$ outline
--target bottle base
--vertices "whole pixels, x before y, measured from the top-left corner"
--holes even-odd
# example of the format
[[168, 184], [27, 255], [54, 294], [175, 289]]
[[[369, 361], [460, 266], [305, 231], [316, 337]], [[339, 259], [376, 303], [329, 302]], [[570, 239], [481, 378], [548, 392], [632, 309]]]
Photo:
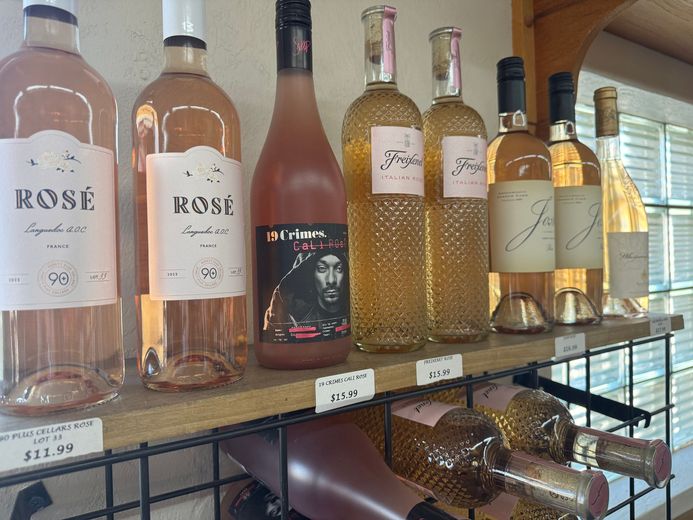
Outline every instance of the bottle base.
[[606, 319], [621, 318], [638, 318], [647, 317], [649, 311], [636, 298], [611, 298], [605, 295], [604, 300], [604, 316]]
[[491, 317], [491, 329], [495, 332], [509, 334], [537, 334], [552, 331], [554, 322], [547, 314], [542, 307], [530, 294], [517, 292], [503, 296], [499, 302]]
[[40, 416], [62, 411], [86, 408], [104, 403], [116, 397], [121, 387], [121, 383], [115, 383], [106, 378], [103, 373], [89, 368], [67, 365], [69, 366], [55, 366], [32, 374], [23, 379], [0, 399], [0, 412], [11, 415], [30, 416]]
[[260, 365], [266, 368], [282, 370], [295, 370], [319, 368], [336, 365], [345, 361], [351, 349], [351, 338], [347, 337], [337, 340], [300, 344], [286, 344], [256, 343], [254, 347], [256, 359]]
[[426, 343], [425, 339], [417, 342], [408, 344], [403, 343], [395, 344], [379, 344], [355, 341], [355, 344], [360, 350], [371, 353], [403, 353], [415, 351], [422, 348]]
[[437, 343], [447, 343], [451, 344], [464, 343], [473, 343], [482, 341], [488, 337], [488, 331], [473, 333], [460, 333], [457, 331], [446, 332], [431, 333], [427, 336], [429, 341]]
[[214, 388], [224, 386], [236, 382], [244, 376], [245, 360], [238, 364], [233, 364], [224, 356], [218, 353], [203, 351], [199, 352], [189, 351], [184, 355], [172, 356], [165, 360], [165, 364], [160, 362], [153, 349], [149, 349], [139, 373], [145, 388], [165, 392], [180, 392], [192, 390]]
[[590, 299], [579, 289], [570, 287], [566, 287], [556, 292], [555, 297], [555, 323], [558, 325], [583, 325], [598, 324], [602, 321], [602, 317]]

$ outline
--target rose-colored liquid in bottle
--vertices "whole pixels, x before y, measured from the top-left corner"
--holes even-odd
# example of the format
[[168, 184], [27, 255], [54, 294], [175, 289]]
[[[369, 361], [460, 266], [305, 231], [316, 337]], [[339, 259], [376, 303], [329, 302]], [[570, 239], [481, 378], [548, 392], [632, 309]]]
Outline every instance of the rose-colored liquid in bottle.
[[343, 178], [320, 121], [313, 85], [310, 4], [307, 0], [280, 0], [277, 4], [277, 42], [278, 74], [275, 104], [271, 125], [253, 177], [251, 191], [251, 231], [253, 246], [253, 277], [255, 296], [253, 317], [256, 355], [260, 364], [269, 368], [297, 369], [327, 366], [345, 361], [351, 347], [350, 332], [346, 200]]
[[24, 12], [25, 36], [22, 49], [0, 62], [0, 140], [4, 185], [0, 209], [4, 227], [0, 241], [0, 381], [0, 411], [13, 414], [34, 415], [100, 403], [115, 397], [123, 381], [124, 371], [117, 251], [116, 106], [113, 94], [103, 78], [84, 61], [79, 51], [76, 4], [69, 4], [71, 12], [38, 0], [29, 2]]

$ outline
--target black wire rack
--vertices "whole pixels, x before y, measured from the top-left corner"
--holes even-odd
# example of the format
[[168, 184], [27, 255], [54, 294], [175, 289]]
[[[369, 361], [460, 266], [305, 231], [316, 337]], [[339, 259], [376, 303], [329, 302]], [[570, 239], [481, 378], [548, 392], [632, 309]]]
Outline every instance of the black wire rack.
[[[0, 477], [0, 489], [30, 483], [36, 483], [19, 494], [11, 520], [26, 520], [35, 511], [45, 506], [45, 490], [37, 481], [103, 467], [103, 483], [105, 490], [105, 503], [103, 508], [66, 518], [73, 520], [104, 518], [114, 520], [116, 514], [139, 509], [142, 520], [150, 520], [152, 505], [203, 491], [212, 490], [214, 501], [214, 520], [221, 519], [221, 487], [248, 477], [244, 475], [221, 477], [219, 443], [224, 440], [259, 432], [276, 430], [278, 434], [280, 466], [280, 494], [283, 520], [288, 520], [287, 427], [313, 419], [377, 405], [384, 405], [385, 459], [389, 465], [392, 460], [392, 436], [391, 405], [396, 400], [422, 396], [432, 392], [464, 387], [477, 383], [505, 377], [514, 377], [516, 382], [535, 387], [541, 385], [562, 399], [585, 407], [587, 424], [590, 425], [592, 412], [596, 411], [621, 419], [621, 423], [608, 430], [615, 431], [627, 427], [631, 437], [640, 423], [647, 427], [652, 417], [664, 413], [666, 425], [665, 441], [672, 446], [671, 415], [673, 406], [671, 399], [671, 333], [640, 340], [633, 340], [618, 345], [593, 349], [570, 359], [532, 363], [521, 367], [461, 378], [432, 388], [424, 387], [402, 392], [386, 392], [369, 401], [318, 414], [311, 410], [285, 416], [279, 415], [268, 418], [260, 424], [253, 423], [222, 431], [217, 429], [189, 438], [152, 445], [143, 442], [138, 447], [115, 453], [108, 449], [101, 455]], [[152, 495], [150, 489], [149, 458], [155, 456], [200, 446], [209, 446], [212, 457], [211, 480], [200, 484], [184, 487], [160, 494]], [[655, 410], [643, 410], [634, 406], [633, 352], [639, 347], [661, 340], [665, 343], [665, 406]], [[627, 403], [623, 403], [607, 400], [591, 393], [591, 357], [625, 349], [628, 355]], [[539, 377], [539, 370], [581, 359], [585, 360], [586, 390], [552, 385], [550, 380]], [[139, 499], [116, 504], [114, 498], [114, 465], [139, 460]], [[634, 479], [630, 479], [629, 497], [608, 509], [607, 516], [628, 507], [631, 520], [636, 519], [636, 501], [656, 489], [651, 487], [636, 493]], [[665, 518], [671, 520], [671, 481], [666, 485]], [[467, 391], [468, 407], [473, 407], [473, 391]], [[474, 520], [474, 511], [470, 509], [469, 517]]]

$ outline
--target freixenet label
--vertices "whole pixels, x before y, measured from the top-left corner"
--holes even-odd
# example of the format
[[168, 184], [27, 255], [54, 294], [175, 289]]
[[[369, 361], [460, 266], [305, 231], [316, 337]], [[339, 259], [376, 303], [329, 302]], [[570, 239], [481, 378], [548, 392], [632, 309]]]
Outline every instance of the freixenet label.
[[648, 232], [609, 232], [607, 237], [609, 252], [608, 256], [609, 264], [609, 295], [613, 298], [637, 298], [647, 296], [649, 292], [649, 253]]
[[556, 252], [556, 269], [578, 268], [589, 269], [601, 269], [603, 265], [602, 201], [602, 195], [601, 186], [581, 186], [577, 187], [555, 187]]
[[316, 223], [263, 226], [256, 227], [256, 261], [258, 292], [256, 297], [258, 308], [259, 328], [262, 341], [268, 343], [302, 343], [332, 340], [350, 335], [349, 281], [347, 225], [343, 224]]
[[489, 217], [491, 233], [491, 271], [505, 273], [553, 272], [555, 265], [554, 192], [552, 181], [534, 180], [496, 182], [489, 186]]
[[150, 297], [154, 300], [185, 300], [239, 296], [245, 294], [246, 278], [243, 206], [243, 177], [240, 163], [222, 156], [216, 149], [199, 145], [183, 153], [168, 153], [147, 155], [147, 209]]
[[372, 194], [406, 194], [424, 196], [423, 143], [423, 135], [421, 131], [413, 128], [389, 126], [376, 126], [371, 128], [371, 158]]
[[3, 180], [5, 188], [0, 196], [0, 216], [4, 228], [0, 235], [0, 310], [33, 310], [91, 306], [116, 303], [117, 292], [114, 153], [109, 149], [82, 143], [67, 133], [56, 131], [42, 131], [29, 138], [0, 140], [0, 161], [4, 166]]
[[487, 198], [487, 176], [486, 155], [487, 145], [486, 140], [477, 137], [463, 136], [447, 136], [442, 139], [443, 162], [443, 198]]
[[454, 405], [433, 401], [430, 399], [413, 398], [406, 400], [397, 402], [393, 404], [392, 413], [400, 417], [426, 425], [433, 428], [443, 416], [450, 411], [459, 407]]

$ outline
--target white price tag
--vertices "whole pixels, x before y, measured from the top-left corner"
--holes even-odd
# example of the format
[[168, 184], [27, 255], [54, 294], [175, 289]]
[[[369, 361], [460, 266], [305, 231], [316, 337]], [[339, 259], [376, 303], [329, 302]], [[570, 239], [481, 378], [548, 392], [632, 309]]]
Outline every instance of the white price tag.
[[0, 433], [0, 472], [16, 469], [20, 469], [39, 464], [58, 461], [91, 453], [103, 451], [103, 428], [101, 418], [90, 418], [81, 420], [48, 425], [21, 430]]
[[463, 376], [463, 363], [461, 354], [455, 354], [446, 356], [421, 360], [417, 361], [416, 366], [416, 377], [418, 386], [426, 385], [437, 382], [450, 379], [458, 378]]
[[650, 336], [662, 335], [668, 333], [672, 331], [671, 319], [669, 316], [661, 315], [656, 315], [650, 314], [649, 318], [650, 324]]
[[555, 353], [554, 360], [560, 359], [568, 357], [573, 357], [584, 353], [586, 349], [586, 337], [584, 333], [576, 333], [555, 338]]
[[315, 391], [316, 403], [315, 412], [319, 413], [372, 399], [375, 393], [375, 378], [373, 369], [362, 370], [329, 376], [316, 379], [315, 384]]

